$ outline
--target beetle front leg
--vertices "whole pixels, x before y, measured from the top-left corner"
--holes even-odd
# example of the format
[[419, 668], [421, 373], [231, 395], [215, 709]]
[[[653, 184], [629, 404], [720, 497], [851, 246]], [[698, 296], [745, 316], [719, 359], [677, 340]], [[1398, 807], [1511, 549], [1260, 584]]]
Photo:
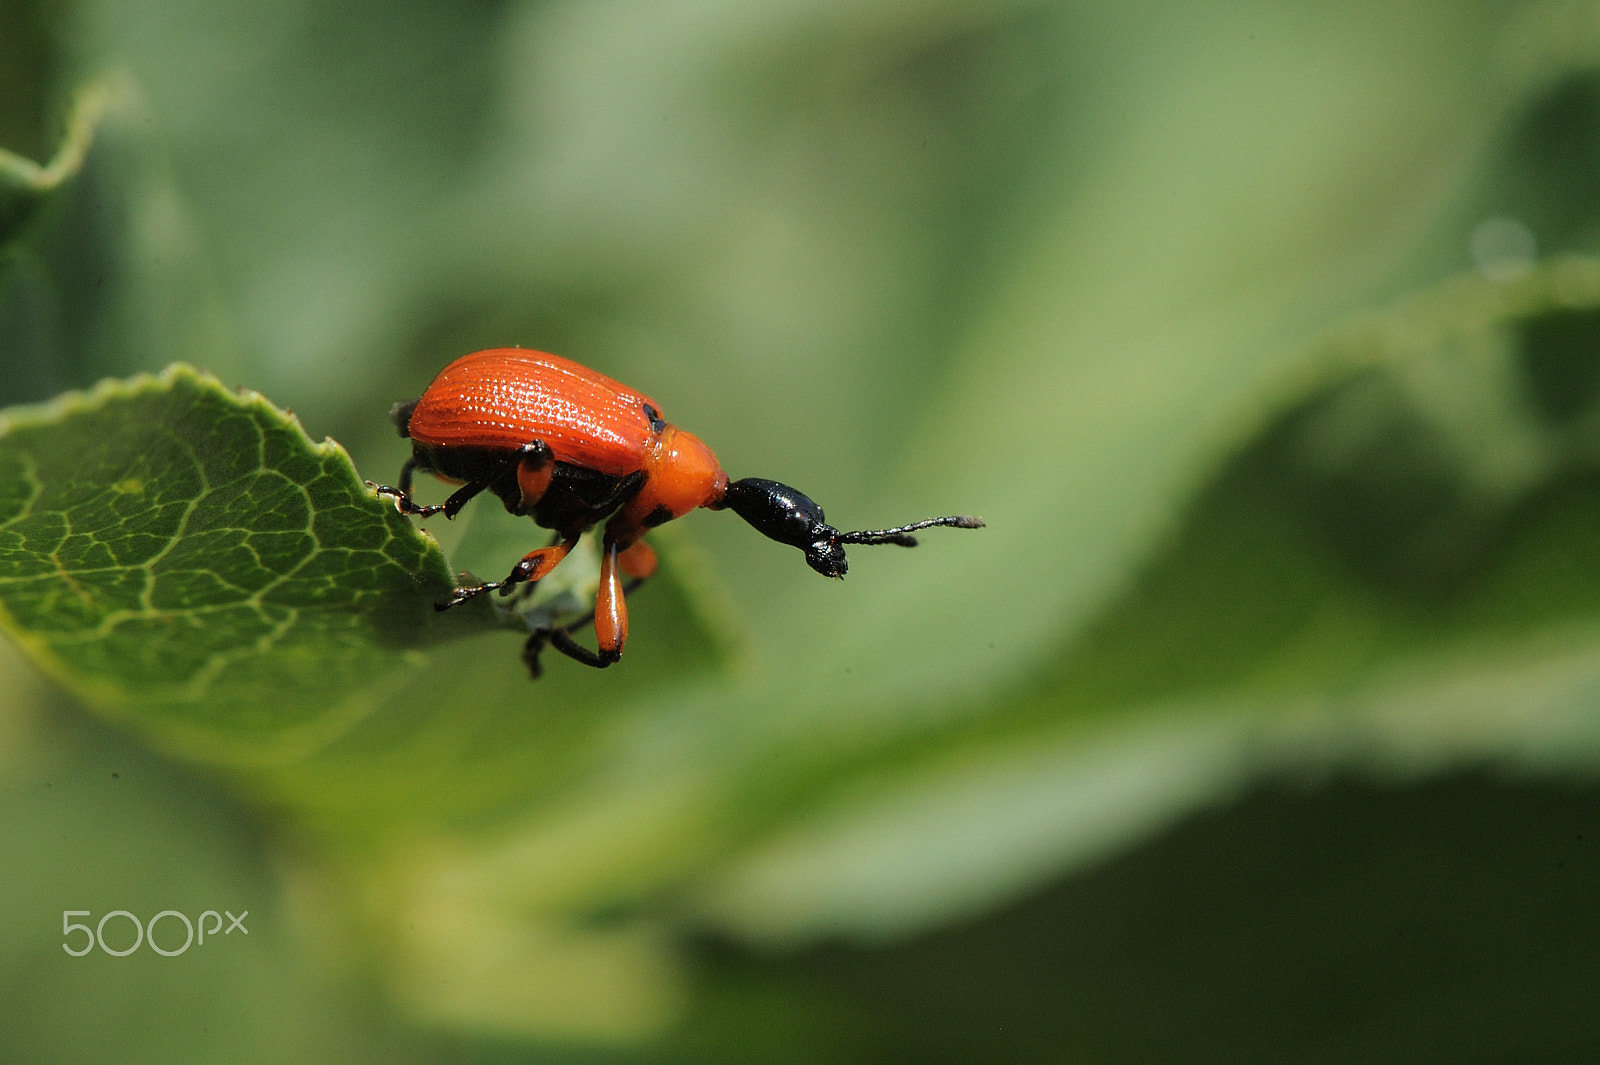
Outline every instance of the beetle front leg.
[[[522, 657], [530, 672], [530, 679], [539, 680], [544, 672], [539, 658], [546, 646], [550, 646], [577, 662], [595, 668], [606, 668], [617, 660], [604, 658], [573, 640], [568, 627], [557, 627], [549, 629], [540, 629], [531, 633], [524, 646]], [[578, 624], [588, 624], [588, 620]]]
[[564, 629], [554, 629], [549, 634], [550, 644], [566, 656], [585, 665], [595, 668], [606, 668], [620, 659], [620, 652], [613, 657], [591, 651], [573, 640]]
[[[522, 657], [530, 672], [531, 679], [540, 679], [543, 673], [540, 657], [545, 647], [552, 646], [575, 661], [597, 668], [604, 668], [612, 663], [572, 640], [572, 634], [595, 623], [595, 613], [590, 613], [568, 624], [533, 630], [524, 645]], [[646, 582], [646, 576], [635, 576], [623, 586], [623, 596], [631, 595]], [[628, 550], [619, 554], [619, 564], [627, 573]]]
[[[600, 582], [592, 619], [597, 635], [598, 651], [594, 652], [576, 643], [569, 635], [573, 627], [561, 626], [532, 633], [524, 650], [524, 659], [536, 679], [539, 675], [538, 654], [546, 642], [574, 660], [595, 668], [606, 668], [620, 659], [626, 639], [628, 627], [626, 593], [621, 580], [622, 568], [619, 564], [619, 554], [624, 554], [614, 542], [606, 546], [602, 559]], [[636, 586], [637, 582], [630, 582], [630, 587]]]
[[616, 543], [606, 544], [602, 558], [600, 578], [594, 615], [599, 657], [606, 666], [620, 659], [628, 632], [628, 619], [626, 598], [622, 585], [622, 571], [619, 565], [619, 549]]
[[618, 564], [623, 572], [632, 579], [625, 590], [627, 594], [654, 574], [658, 566], [658, 558], [654, 550], [644, 540], [638, 540], [618, 554]]

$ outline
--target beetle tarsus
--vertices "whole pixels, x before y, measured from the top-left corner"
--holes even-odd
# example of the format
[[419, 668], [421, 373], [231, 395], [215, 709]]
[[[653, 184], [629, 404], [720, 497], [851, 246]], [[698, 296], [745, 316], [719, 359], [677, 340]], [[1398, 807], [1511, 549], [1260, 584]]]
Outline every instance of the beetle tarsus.
[[457, 588], [451, 597], [444, 602], [435, 604], [436, 611], [442, 612], [463, 604], [486, 592], [505, 587], [503, 582], [484, 582], [477, 585]]
[[369, 481], [365, 482], [377, 495], [393, 499], [397, 509], [400, 513], [413, 516], [426, 517], [445, 509], [445, 505], [441, 504], [423, 506], [413, 502], [406, 488], [381, 485]]

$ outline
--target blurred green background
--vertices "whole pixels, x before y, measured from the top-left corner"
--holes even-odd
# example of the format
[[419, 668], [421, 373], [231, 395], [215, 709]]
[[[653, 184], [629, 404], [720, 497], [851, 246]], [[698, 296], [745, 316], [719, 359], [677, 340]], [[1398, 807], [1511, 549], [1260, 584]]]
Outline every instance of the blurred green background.
[[[661, 531], [667, 578], [635, 596], [628, 660], [601, 674], [557, 660], [531, 685], [507, 633], [472, 637], [415, 657], [405, 692], [299, 744], [207, 758], [107, 724], [0, 643], [0, 1058], [9, 1061], [1430, 1061], [1593, 1060], [1600, 1049], [1600, 48], [1600, 4], [1579, 2], [1123, 3], [664, 0], [656, 3], [8, 0], [0, 14], [0, 284], [0, 406], [183, 360], [264, 394], [347, 447], [364, 476], [387, 481], [406, 454], [384, 414], [458, 353], [511, 343], [560, 352], [637, 386], [714, 447], [732, 475], [776, 477], [812, 493], [843, 528], [971, 511], [988, 530], [928, 535], [917, 552], [859, 550], [839, 586], [727, 516], [700, 513]], [[67, 956], [61, 912], [249, 910], [248, 930], [181, 955]], [[529, 548], [533, 529], [482, 503], [436, 533], [461, 566], [494, 573]]]

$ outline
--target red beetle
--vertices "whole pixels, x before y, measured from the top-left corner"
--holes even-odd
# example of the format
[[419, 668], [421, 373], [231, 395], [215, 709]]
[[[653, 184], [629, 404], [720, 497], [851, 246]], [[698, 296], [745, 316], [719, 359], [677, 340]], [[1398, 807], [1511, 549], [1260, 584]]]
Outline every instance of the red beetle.
[[[640, 582], [654, 572], [657, 557], [642, 538], [648, 530], [698, 508], [731, 509], [768, 538], [803, 549], [809, 566], [826, 576], [842, 578], [847, 571], [846, 544], [917, 544], [911, 532], [933, 526], [976, 528], [984, 523], [969, 516], [938, 517], [890, 529], [841, 532], [825, 523], [823, 510], [804, 494], [777, 482], [752, 477], [731, 483], [714, 454], [699, 438], [665, 421], [653, 399], [560, 356], [510, 347], [471, 353], [446, 366], [417, 401], [397, 404], [390, 414], [402, 436], [413, 440], [413, 455], [402, 467], [398, 488], [373, 485], [377, 492], [394, 498], [400, 511], [424, 517], [443, 511], [450, 519], [476, 494], [492, 490], [510, 511], [556, 531], [555, 541], [526, 555], [504, 580], [463, 587], [437, 608], [443, 611], [496, 588], [503, 596], [550, 573], [586, 532], [604, 519], [600, 584], [593, 619], [600, 649], [593, 653], [571, 639], [572, 625], [533, 631], [523, 654], [534, 676], [539, 676], [538, 654], [547, 643], [580, 662], [602, 668], [620, 659], [628, 630], [623, 573]], [[419, 506], [410, 499], [413, 474], [419, 468], [461, 485], [443, 504]]]

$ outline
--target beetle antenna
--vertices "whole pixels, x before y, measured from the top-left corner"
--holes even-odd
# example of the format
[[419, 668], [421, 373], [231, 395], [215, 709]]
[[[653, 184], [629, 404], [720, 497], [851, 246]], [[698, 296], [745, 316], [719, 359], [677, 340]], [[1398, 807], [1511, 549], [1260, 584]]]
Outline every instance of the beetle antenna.
[[893, 528], [880, 530], [865, 530], [842, 533], [837, 537], [838, 543], [873, 545], [886, 543], [909, 547], [917, 546], [918, 540], [909, 533], [926, 528], [939, 526], [968, 529], [984, 527], [985, 523], [976, 517], [959, 515], [932, 518]]

